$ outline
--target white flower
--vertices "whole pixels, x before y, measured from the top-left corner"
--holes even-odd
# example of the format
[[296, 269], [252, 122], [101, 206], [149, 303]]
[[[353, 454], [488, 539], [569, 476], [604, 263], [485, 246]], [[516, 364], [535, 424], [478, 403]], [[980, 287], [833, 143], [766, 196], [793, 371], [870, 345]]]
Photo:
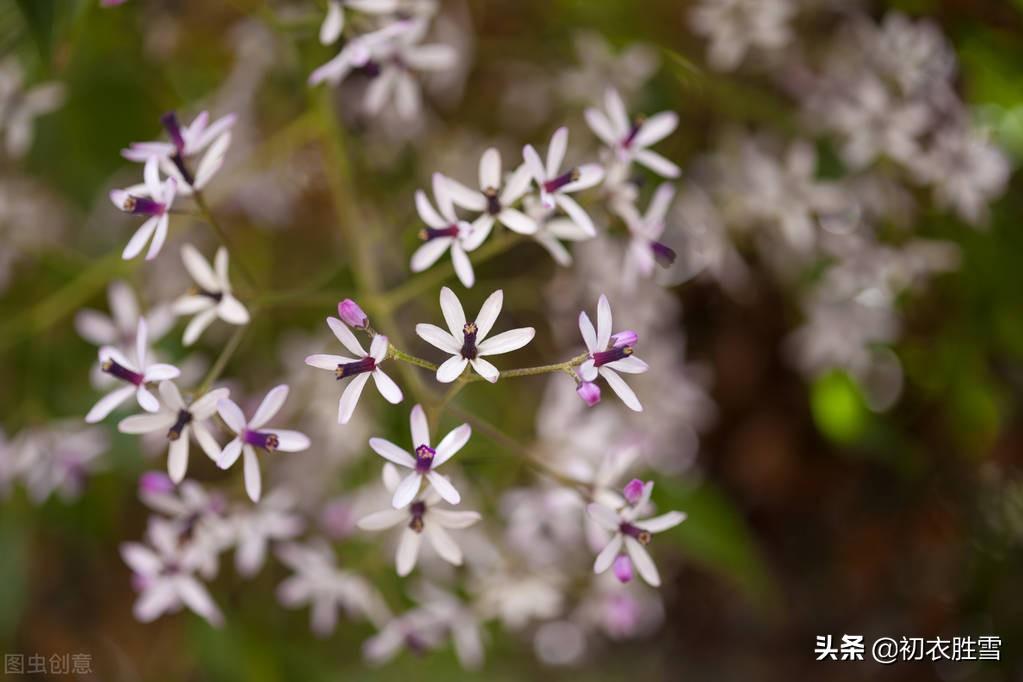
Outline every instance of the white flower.
[[[132, 143], [128, 149], [122, 150], [122, 156], [128, 160], [148, 163], [153, 159], [157, 160], [163, 173], [176, 181], [180, 193], [186, 196], [205, 187], [213, 176], [221, 167], [231, 140], [230, 130], [238, 118], [233, 114], [226, 115], [209, 124], [209, 113], [203, 110], [190, 125], [181, 125], [173, 111], [161, 116], [161, 121], [172, 142], [152, 142]], [[193, 171], [186, 162], [202, 151], [206, 152]]]
[[360, 35], [347, 42], [338, 55], [312, 72], [308, 80], [309, 85], [317, 85], [323, 81], [336, 86], [349, 75], [353, 69], [367, 67], [372, 57], [398, 36], [412, 29], [414, 24], [408, 20], [397, 20], [374, 31]]
[[[84, 309], [76, 313], [74, 322], [76, 330], [83, 339], [97, 346], [111, 345], [123, 348], [128, 347], [134, 342], [137, 332], [139, 319], [142, 317], [138, 301], [130, 285], [122, 280], [115, 280], [108, 287], [109, 315], [92, 309]], [[169, 306], [157, 306], [144, 316], [148, 326], [148, 332], [153, 342], [158, 341], [173, 326], [174, 316]]]
[[457, 597], [431, 583], [423, 582], [415, 587], [413, 596], [424, 611], [434, 615], [439, 623], [446, 627], [450, 632], [455, 651], [461, 665], [468, 670], [477, 670], [482, 667], [484, 658], [483, 629], [478, 615], [470, 604], [466, 604]]
[[289, 390], [288, 385], [280, 385], [269, 391], [251, 419], [246, 421], [244, 414], [237, 404], [229, 399], [220, 400], [217, 405], [218, 412], [227, 425], [237, 436], [222, 449], [218, 465], [221, 469], [228, 469], [244, 452], [244, 477], [247, 494], [254, 501], [258, 501], [261, 493], [261, 475], [255, 448], [259, 448], [267, 452], [281, 451], [296, 452], [307, 449], [310, 444], [308, 437], [298, 431], [278, 429], [262, 429], [264, 425], [277, 414], [287, 398]]
[[440, 294], [441, 309], [450, 333], [435, 325], [422, 323], [416, 326], [416, 334], [432, 345], [453, 356], [437, 367], [436, 378], [443, 383], [449, 383], [458, 378], [469, 364], [482, 377], [492, 383], [497, 381], [500, 372], [484, 356], [502, 354], [522, 348], [534, 338], [535, 330], [531, 327], [519, 328], [503, 332], [489, 339], [486, 338], [494, 325], [503, 305], [503, 290], [497, 290], [487, 298], [474, 322], [467, 322], [463, 308], [457, 296], [448, 288], [443, 287]]
[[392, 504], [395, 509], [401, 509], [410, 504], [417, 495], [424, 476], [441, 498], [453, 505], [460, 503], [461, 496], [447, 478], [437, 473], [436, 469], [457, 453], [467, 442], [472, 432], [469, 424], [463, 424], [449, 432], [440, 442], [435, 449], [430, 447], [430, 433], [425, 413], [420, 405], [415, 405], [411, 411], [410, 420], [414, 456], [387, 440], [380, 438], [371, 438], [368, 443], [374, 451], [385, 459], [413, 471], [394, 488]]
[[363, 646], [363, 656], [370, 664], [381, 665], [390, 661], [403, 649], [407, 649], [418, 655], [439, 647], [442, 642], [444, 629], [436, 614], [423, 608], [408, 611], [401, 615], [393, 618], [382, 627], [377, 634], [367, 640]]
[[198, 286], [198, 292], [182, 296], [175, 301], [172, 309], [176, 315], [196, 315], [186, 327], [183, 338], [184, 346], [192, 345], [209, 325], [218, 317], [229, 324], [242, 325], [249, 323], [250, 316], [246, 308], [237, 298], [233, 296], [228, 271], [228, 252], [223, 246], [217, 249], [213, 268], [192, 245], [186, 243], [181, 250], [182, 260], [186, 268]]
[[305, 357], [305, 363], [309, 366], [334, 372], [338, 381], [348, 377], [354, 377], [341, 395], [338, 406], [338, 423], [344, 424], [349, 423], [367, 380], [372, 376], [378, 391], [389, 403], [396, 404], [403, 400], [403, 393], [394, 381], [378, 367], [386, 358], [389, 346], [387, 337], [377, 334], [372, 341], [368, 354], [354, 335], [342, 321], [333, 317], [327, 317], [327, 323], [333, 333], [346, 349], [356, 356], [356, 359], [338, 355], [316, 354]]
[[624, 281], [630, 284], [636, 281], [637, 275], [649, 278], [654, 274], [655, 265], [667, 267], [674, 263], [676, 256], [675, 252], [659, 240], [665, 229], [667, 212], [675, 195], [675, 189], [668, 183], [664, 183], [657, 188], [645, 213], [641, 215], [634, 205], [630, 203], [616, 204], [614, 208], [626, 223], [631, 237], [622, 274]]
[[597, 321], [596, 331], [584, 310], [579, 317], [579, 328], [585, 344], [591, 356], [579, 368], [579, 374], [586, 381], [594, 381], [598, 375], [603, 377], [612, 389], [629, 408], [635, 411], [642, 411], [642, 406], [635, 394], [616, 371], [636, 374], [646, 372], [648, 368], [647, 364], [633, 355], [633, 346], [637, 339], [635, 332], [626, 330], [612, 336], [612, 317], [609, 303], [605, 295], [601, 295], [598, 302]]
[[151, 547], [138, 543], [123, 543], [120, 548], [122, 557], [136, 575], [136, 585], [142, 590], [134, 606], [135, 618], [142, 622], [151, 622], [164, 613], [177, 611], [184, 605], [215, 626], [223, 624], [223, 617], [204, 586], [193, 574], [202, 559], [191, 543], [182, 542], [174, 523], [153, 517], [150, 522], [147, 534]]
[[177, 386], [172, 381], [162, 381], [159, 385], [159, 392], [163, 401], [161, 409], [153, 414], [143, 414], [127, 417], [119, 423], [118, 428], [122, 433], [137, 434], [164, 431], [170, 443], [167, 465], [170, 478], [175, 483], [180, 483], [186, 474], [189, 454], [189, 436], [193, 435], [206, 454], [215, 461], [219, 458], [221, 451], [216, 441], [209, 432], [206, 421], [216, 413], [218, 401], [228, 397], [230, 391], [225, 388], [213, 390], [186, 404]]
[[29, 151], [33, 136], [33, 126], [35, 118], [58, 109], [65, 99], [63, 84], [52, 82], [41, 83], [28, 88], [24, 87], [24, 73], [19, 63], [13, 57], [0, 62], [0, 132], [4, 132], [4, 146], [7, 154], [12, 158], [19, 158]]
[[[442, 498], [432, 488], [420, 499], [412, 502], [408, 508], [390, 509], [370, 514], [359, 520], [357, 526], [363, 530], [374, 531], [389, 529], [401, 523], [405, 524], [399, 540], [395, 559], [397, 574], [403, 577], [409, 575], [416, 565], [422, 536], [426, 536], [439, 556], [453, 565], [461, 565], [463, 558], [462, 550], [445, 529], [460, 529], [469, 527], [481, 519], [480, 513], [472, 511], [460, 511], [436, 508]], [[401, 483], [400, 475], [395, 467], [389, 463], [383, 468], [383, 480], [386, 489], [393, 495]]]
[[295, 511], [293, 498], [286, 491], [278, 490], [263, 498], [256, 506], [246, 510], [237, 512], [230, 518], [236, 535], [235, 563], [239, 574], [248, 577], [254, 576], [264, 565], [268, 546], [271, 541], [287, 540], [295, 537], [301, 533], [305, 525], [302, 516]]
[[351, 616], [364, 616], [378, 626], [384, 623], [389, 616], [388, 610], [376, 588], [364, 578], [356, 574], [336, 568], [333, 552], [325, 544], [303, 545], [291, 543], [280, 547], [277, 552], [278, 558], [296, 573], [283, 581], [277, 588], [277, 598], [284, 606], [293, 608], [305, 604], [311, 605], [311, 628], [320, 637], [328, 636], [335, 629], [337, 618], [337, 608], [342, 608]]
[[436, 172], [432, 178], [433, 192], [439, 213], [431, 204], [422, 190], [417, 190], [415, 194], [416, 209], [421, 219], [426, 223], [427, 227], [420, 230], [419, 237], [425, 242], [411, 256], [410, 267], [413, 272], [420, 272], [427, 269], [437, 261], [446, 250], [450, 250], [452, 262], [457, 276], [464, 286], [471, 287], [474, 283], [474, 272], [466, 252], [479, 245], [482, 240], [474, 239], [472, 225], [456, 216], [447, 178]]
[[738, 67], [751, 47], [772, 50], [779, 49], [789, 43], [792, 38], [791, 22], [797, 8], [793, 0], [703, 0], [700, 4], [691, 11], [690, 20], [694, 31], [709, 38], [708, 60], [713, 68], [723, 71], [729, 71]]
[[540, 190], [541, 200], [545, 208], [559, 207], [590, 236], [594, 236], [596, 231], [588, 214], [569, 194], [595, 186], [604, 178], [604, 171], [599, 164], [592, 163], [573, 168], [558, 175], [567, 150], [568, 132], [567, 128], [561, 127], [553, 134], [548, 147], [546, 165], [542, 162], [538, 153], [531, 145], [526, 145], [523, 151], [524, 160]]
[[328, 4], [327, 13], [320, 28], [319, 39], [322, 44], [327, 45], [334, 43], [341, 35], [345, 26], [344, 8], [347, 7], [367, 14], [385, 14], [393, 12], [398, 8], [398, 0], [329, 0]]
[[547, 251], [559, 266], [569, 267], [573, 261], [571, 254], [562, 242], [577, 242], [584, 241], [594, 238], [595, 234], [588, 232], [571, 219], [562, 217], [552, 217], [554, 210], [544, 207], [539, 197], [531, 194], [524, 199], [523, 204], [526, 214], [539, 224], [539, 230], [533, 235], [533, 239]]
[[111, 375], [128, 384], [109, 393], [97, 402], [84, 419], [89, 423], [94, 423], [102, 420], [130, 396], [134, 393], [139, 405], [148, 412], [158, 412], [159, 402], [146, 386], [147, 383], [173, 379], [179, 376], [180, 371], [172, 365], [159, 363], [147, 364], [148, 353], [147, 322], [141, 318], [138, 323], [133, 363], [117, 349], [111, 346], [104, 346], [98, 351], [102, 371]]
[[137, 256], [152, 238], [145, 260], [151, 260], [157, 256], [167, 236], [169, 219], [168, 213], [173, 203], [177, 189], [176, 181], [169, 177], [161, 183], [159, 178], [158, 161], [155, 157], [147, 161], [144, 167], [144, 184], [111, 191], [109, 197], [114, 205], [125, 212], [149, 217], [131, 238], [122, 253], [122, 258], [128, 260]]
[[[594, 573], [601, 574], [615, 563], [615, 572], [620, 581], [627, 582], [631, 577], [631, 566], [626, 563], [630, 560], [645, 581], [653, 587], [660, 586], [660, 578], [656, 567], [645, 546], [651, 542], [652, 535], [672, 528], [685, 520], [686, 516], [683, 512], [674, 511], [655, 517], [637, 521], [634, 516], [646, 506], [653, 488], [653, 482], [646, 482], [637, 501], [618, 512], [600, 503], [591, 503], [587, 508], [588, 515], [605, 529], [613, 533], [610, 540], [597, 556], [594, 565]], [[626, 554], [622, 554], [623, 546]]]
[[585, 117], [590, 128], [611, 150], [615, 159], [626, 165], [634, 161], [667, 178], [677, 178], [681, 172], [678, 166], [664, 157], [647, 148], [667, 137], [677, 127], [678, 117], [674, 112], [661, 112], [647, 119], [639, 116], [630, 123], [624, 103], [616, 90], [608, 89], [605, 93], [605, 105], [606, 113], [595, 108], [586, 108]]
[[20, 433], [8, 456], [12, 458], [10, 475], [19, 475], [23, 480], [31, 500], [37, 504], [44, 502], [52, 493], [57, 492], [63, 500], [72, 500], [82, 492], [89, 474], [104, 467], [102, 456], [108, 450], [109, 440], [105, 431], [95, 427], [82, 428], [77, 423], [60, 421], [43, 427]]
[[467, 250], [472, 251], [482, 243], [490, 233], [495, 221], [520, 234], [534, 234], [538, 228], [537, 223], [522, 212], [512, 207], [528, 190], [531, 179], [530, 170], [522, 163], [511, 175], [502, 190], [502, 166], [500, 154], [496, 148], [489, 148], [482, 155], [479, 166], [479, 190], [473, 190], [450, 178], [446, 178], [453, 203], [463, 208], [483, 213], [473, 222], [473, 231]]

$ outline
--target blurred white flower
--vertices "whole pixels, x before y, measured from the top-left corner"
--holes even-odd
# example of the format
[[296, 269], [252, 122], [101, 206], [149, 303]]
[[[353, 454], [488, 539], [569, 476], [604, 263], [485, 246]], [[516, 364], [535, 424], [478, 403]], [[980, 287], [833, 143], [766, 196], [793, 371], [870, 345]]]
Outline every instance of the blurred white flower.
[[111, 201], [119, 209], [129, 214], [148, 216], [145, 221], [132, 236], [122, 253], [122, 259], [130, 260], [139, 254], [147, 243], [151, 243], [145, 258], [150, 261], [157, 256], [167, 236], [170, 211], [178, 189], [176, 181], [168, 176], [161, 184], [159, 176], [158, 162], [156, 158], [152, 158], [144, 165], [144, 183], [123, 189], [112, 190], [109, 195]]
[[595, 108], [586, 108], [585, 113], [586, 121], [591, 129], [609, 148], [613, 162], [627, 166], [634, 161], [648, 168], [655, 173], [666, 178], [677, 178], [682, 172], [675, 163], [647, 148], [671, 134], [678, 125], [678, 116], [673, 112], [661, 112], [649, 118], [637, 117], [630, 122], [624, 103], [616, 90], [610, 87], [605, 92], [605, 111]]
[[327, 45], [334, 43], [342, 34], [345, 24], [345, 8], [350, 8], [368, 14], [386, 14], [396, 11], [399, 5], [398, 0], [329, 0], [326, 14], [319, 33], [319, 39], [322, 44]]
[[472, 433], [469, 424], [463, 424], [449, 432], [439, 443], [435, 449], [430, 447], [430, 438], [428, 422], [423, 408], [417, 404], [412, 409], [410, 415], [410, 427], [415, 456], [382, 438], [370, 438], [369, 445], [380, 456], [398, 465], [412, 470], [393, 490], [392, 505], [395, 509], [401, 509], [409, 505], [418, 495], [421, 482], [425, 478], [431, 487], [447, 502], [454, 505], [460, 503], [461, 496], [446, 477], [436, 472], [436, 468], [442, 465], [464, 447]]
[[237, 570], [242, 576], [251, 577], [258, 573], [264, 564], [270, 542], [277, 542], [294, 538], [302, 532], [305, 526], [303, 518], [295, 510], [295, 502], [290, 493], [282, 489], [270, 493], [253, 506], [235, 511], [230, 517], [236, 540], [235, 561]]
[[33, 126], [36, 118], [56, 110], [62, 105], [65, 99], [64, 85], [54, 82], [43, 82], [27, 88], [24, 82], [24, 72], [16, 59], [12, 57], [0, 62], [0, 131], [3, 135], [6, 154], [10, 157], [16, 159], [25, 155], [30, 149], [33, 137]]
[[480, 619], [474, 609], [454, 595], [429, 582], [423, 581], [413, 589], [413, 597], [420, 603], [422, 610], [434, 616], [438, 623], [450, 632], [456, 654], [462, 667], [468, 670], [478, 670], [483, 666], [484, 652], [483, 638], [484, 633]]
[[74, 321], [76, 330], [83, 339], [97, 346], [114, 346], [123, 350], [128, 348], [135, 342], [140, 318], [145, 318], [151, 343], [156, 343], [173, 327], [174, 319], [170, 306], [162, 305], [152, 308], [146, 315], [142, 315], [137, 297], [129, 284], [122, 280], [114, 280], [107, 287], [110, 314], [90, 309], [81, 309], [76, 313]]
[[187, 294], [179, 298], [173, 303], [172, 310], [177, 315], [195, 315], [186, 327], [183, 337], [183, 344], [188, 346], [193, 344], [214, 319], [219, 318], [230, 324], [237, 325], [247, 324], [250, 318], [247, 308], [233, 295], [228, 272], [228, 253], [225, 247], [219, 247], [215, 255], [215, 267], [211, 266], [195, 248], [189, 244], [184, 244], [181, 249], [182, 261], [198, 287], [196, 292]]
[[677, 256], [675, 251], [659, 240], [665, 230], [667, 213], [675, 194], [674, 186], [664, 182], [657, 188], [646, 211], [641, 215], [633, 203], [616, 204], [613, 209], [624, 221], [629, 231], [630, 241], [622, 271], [622, 276], [626, 283], [634, 283], [638, 277], [652, 277], [656, 264], [668, 269], [674, 263]]
[[104, 467], [101, 457], [108, 450], [109, 440], [105, 432], [97, 428], [81, 428], [77, 423], [60, 421], [19, 434], [14, 443], [7, 446], [8, 475], [21, 477], [32, 501], [38, 505], [56, 491], [66, 501], [76, 499], [82, 492], [88, 475]]
[[[177, 183], [178, 193], [189, 196], [195, 190], [202, 190], [221, 167], [231, 140], [230, 129], [234, 126], [237, 116], [229, 114], [209, 124], [209, 112], [203, 111], [198, 114], [190, 125], [181, 125], [174, 111], [161, 116], [161, 122], [172, 142], [147, 142], [133, 143], [122, 151], [122, 156], [131, 161], [147, 163], [154, 159], [159, 163], [162, 172]], [[190, 166], [189, 161], [201, 152], [205, 152], [193, 170]]]
[[85, 418], [86, 422], [93, 423], [100, 421], [107, 416], [130, 396], [134, 393], [140, 407], [149, 412], [158, 412], [159, 402], [145, 384], [177, 378], [180, 372], [175, 366], [162, 363], [149, 364], [148, 326], [145, 319], [140, 319], [138, 323], [133, 360], [129, 360], [121, 351], [112, 346], [104, 346], [98, 351], [102, 371], [128, 384], [109, 393], [94, 405]]
[[336, 337], [348, 351], [355, 355], [357, 359], [339, 355], [315, 354], [305, 357], [305, 363], [309, 366], [334, 372], [337, 380], [353, 377], [339, 399], [337, 422], [344, 425], [349, 422], [365, 385], [371, 375], [380, 394], [391, 404], [401, 403], [404, 394], [394, 381], [378, 367], [387, 357], [389, 346], [387, 337], [378, 334], [374, 336], [368, 354], [358, 340], [345, 324], [336, 318], [328, 317], [327, 324]]
[[738, 67], [744, 58], [752, 49], [777, 50], [786, 46], [792, 39], [791, 23], [797, 8], [793, 0], [701, 0], [700, 4], [689, 13], [690, 24], [695, 32], [709, 38], [708, 61], [713, 68], [723, 71], [731, 71]]
[[517, 350], [528, 344], [536, 335], [533, 327], [519, 328], [503, 332], [487, 339], [503, 306], [503, 290], [497, 290], [486, 299], [474, 321], [467, 322], [463, 308], [457, 296], [447, 287], [443, 287], [440, 294], [440, 302], [442, 313], [450, 333], [435, 325], [424, 323], [417, 324], [416, 331], [418, 336], [432, 345], [453, 356], [437, 367], [436, 377], [439, 382], [448, 383], [455, 381], [469, 365], [482, 377], [490, 383], [496, 382], [500, 371], [483, 356], [502, 354]]
[[252, 501], [258, 501], [261, 493], [261, 474], [256, 452], [256, 447], [267, 453], [276, 451], [295, 452], [306, 450], [310, 444], [308, 437], [298, 431], [279, 429], [267, 429], [263, 426], [278, 413], [287, 398], [289, 390], [287, 385], [279, 385], [268, 392], [251, 419], [247, 421], [242, 411], [235, 402], [225, 398], [217, 402], [217, 408], [221, 418], [237, 436], [222, 449], [218, 465], [221, 469], [228, 469], [244, 452], [244, 475], [246, 492]]
[[[377, 531], [389, 529], [401, 523], [406, 523], [399, 540], [395, 559], [396, 571], [402, 577], [409, 575], [417, 563], [422, 538], [424, 534], [439, 556], [453, 565], [462, 565], [463, 551], [446, 530], [467, 528], [481, 519], [480, 513], [472, 511], [460, 511], [436, 508], [442, 498], [431, 488], [422, 498], [414, 501], [407, 508], [386, 510], [372, 513], [360, 519], [357, 524], [360, 529], [368, 531]], [[383, 469], [384, 488], [393, 495], [401, 483], [400, 475], [394, 466], [388, 462]]]

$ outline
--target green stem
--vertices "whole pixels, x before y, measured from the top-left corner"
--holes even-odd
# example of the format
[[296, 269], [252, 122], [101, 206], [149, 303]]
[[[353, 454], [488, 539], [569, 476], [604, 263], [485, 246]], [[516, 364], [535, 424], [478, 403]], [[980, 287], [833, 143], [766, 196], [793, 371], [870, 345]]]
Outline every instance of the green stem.
[[196, 389], [196, 396], [202, 395], [208, 391], [223, 372], [227, 364], [239, 347], [248, 325], [237, 327], [206, 375], [201, 383]]
[[193, 189], [193, 198], [204, 220], [213, 228], [222, 244], [234, 258], [236, 264], [246, 282], [253, 293], [257, 290], [256, 281], [251, 271], [244, 263], [238, 250], [234, 248], [227, 233], [214, 217], [204, 197], [198, 189]]

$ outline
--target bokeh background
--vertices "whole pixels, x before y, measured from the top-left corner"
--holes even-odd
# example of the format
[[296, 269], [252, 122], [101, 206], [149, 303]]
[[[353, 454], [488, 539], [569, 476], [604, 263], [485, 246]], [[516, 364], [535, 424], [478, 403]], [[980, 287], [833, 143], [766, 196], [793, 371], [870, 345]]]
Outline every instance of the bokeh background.
[[[187, 612], [141, 626], [130, 615], [135, 593], [117, 547], [142, 535], [148, 515], [135, 490], [140, 472], [163, 468], [163, 456], [108, 428], [109, 446], [77, 497], [38, 502], [17, 484], [0, 501], [0, 652], [92, 654], [96, 680], [566, 679], [820, 680], [1023, 680], [1023, 401], [1023, 237], [1017, 176], [976, 225], [920, 196], [902, 233], [957, 244], [959, 266], [897, 297], [901, 330], [889, 344], [903, 376], [897, 401], [874, 411], [862, 381], [840, 367], [802, 373], [784, 349], [804, 318], [806, 293], [753, 250], [751, 295], [735, 296], [710, 278], [695, 277], [617, 312], [655, 319], [669, 309], [671, 347], [701, 394], [689, 401], [667, 392], [652, 419], [659, 420], [670, 465], [655, 475], [658, 506], [688, 511], [689, 520], [658, 543], [664, 619], [654, 633], [590, 650], [567, 668], [538, 661], [532, 636], [491, 625], [484, 672], [465, 673], [449, 649], [370, 669], [359, 652], [372, 627], [342, 620], [334, 635], [320, 641], [309, 633], [306, 610], [284, 610], [272, 595], [287, 570], [274, 560], [250, 581], [225, 568], [210, 586], [228, 621], [219, 631]], [[403, 286], [418, 224], [411, 195], [437, 169], [470, 180], [480, 151], [494, 141], [512, 154], [524, 143], [542, 144], [561, 121], [584, 138], [580, 104], [567, 103], [558, 74], [590, 65], [593, 81], [571, 80], [592, 100], [604, 88], [593, 45], [646, 45], [659, 65], [635, 96], [639, 111], [677, 110], [682, 125], [659, 149], [686, 169], [719, 150], [735, 131], [817, 139], [822, 175], [841, 176], [839, 155], [770, 72], [777, 61], [729, 71], [708, 67], [705, 42], [688, 21], [692, 2], [443, 2], [450, 36], [467, 54], [458, 75], [437, 86], [415, 138], [358, 117], [347, 90], [310, 89], [305, 76], [333, 54], [315, 41], [323, 9], [315, 2], [132, 0], [118, 8], [100, 8], [97, 0], [3, 0], [0, 4], [0, 53], [22, 65], [27, 83], [63, 82], [64, 104], [37, 120], [29, 153], [0, 164], [0, 230], [5, 289], [0, 293], [1, 423], [8, 437], [64, 419], [77, 422], [98, 396], [88, 377], [96, 351], [76, 334], [73, 315], [82, 307], [105, 309], [108, 282], [128, 280], [146, 305], [179, 294], [187, 284], [175, 252], [186, 239], [212, 250], [216, 240], [200, 221], [177, 216], [165, 254], [149, 268], [118, 259], [133, 224], [111, 208], [106, 191], [134, 182], [137, 170], [118, 156], [127, 142], [154, 138], [165, 110], [239, 112], [231, 153], [209, 196], [260, 286], [260, 311], [225, 371], [233, 386], [256, 398], [281, 378], [315, 385], [295, 409], [320, 404], [318, 428], [329, 437], [300, 469], [277, 474], [318, 500], [345, 493], [376, 477], [379, 463], [358, 455], [368, 434], [403, 440], [407, 411], [373, 403], [374, 415], [347, 433], [332, 424], [334, 389], [300, 364], [307, 349], [324, 339], [322, 321], [339, 299], [357, 293], [361, 267], [388, 290]], [[1023, 4], [1015, 0], [836, 2], [804, 3], [833, 19], [794, 21], [804, 64], [820, 64], [844, 12], [879, 20], [895, 11], [938, 25], [958, 59], [951, 86], [1011, 164], [1023, 146]], [[614, 267], [591, 258], [573, 283], [536, 244], [521, 243], [476, 267], [480, 283], [465, 298], [470, 309], [495, 287], [506, 289], [506, 325], [538, 327], [537, 342], [508, 363], [536, 364], [566, 357], [575, 337], [564, 317], [596, 302], [583, 277], [597, 268], [613, 283]], [[815, 635], [997, 636], [1002, 637], [1001, 662], [932, 664], [814, 663]], [[526, 443], [545, 438], [536, 413], [547, 384], [533, 379], [467, 388], [459, 401]], [[498, 518], [501, 492], [532, 477], [513, 454], [478, 436], [461, 458], [481, 511]], [[362, 566], [394, 606], [405, 599], [386, 552], [360, 536], [338, 543], [340, 563]], [[436, 290], [452, 271], [442, 264], [429, 285], [394, 307], [397, 327], [437, 319]], [[231, 335], [212, 329], [191, 360], [199, 377]], [[189, 476], [241, 492], [238, 482], [194, 455]], [[167, 357], [183, 357], [177, 333], [159, 343]], [[326, 132], [335, 119], [348, 146], [339, 151]], [[341, 154], [348, 191], [335, 192]], [[354, 230], [366, 235], [362, 252], [345, 237]], [[585, 292], [565, 303], [557, 293]]]

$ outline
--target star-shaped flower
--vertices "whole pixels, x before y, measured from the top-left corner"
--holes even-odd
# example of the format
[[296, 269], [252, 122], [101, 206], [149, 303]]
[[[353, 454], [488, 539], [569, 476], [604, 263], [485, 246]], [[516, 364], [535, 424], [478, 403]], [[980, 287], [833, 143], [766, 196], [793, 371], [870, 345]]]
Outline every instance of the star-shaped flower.
[[469, 223], [457, 217], [450, 192], [448, 179], [439, 173], [435, 173], [432, 178], [433, 192], [437, 207], [436, 211], [423, 191], [418, 189], [415, 194], [415, 202], [418, 215], [428, 226], [420, 230], [419, 237], [424, 243], [413, 254], [409, 265], [413, 272], [420, 272], [432, 266], [446, 251], [450, 250], [452, 262], [457, 276], [464, 286], [472, 287], [474, 280], [474, 272], [466, 252], [479, 245], [480, 240], [472, 239], [473, 229]]
[[277, 414], [287, 398], [289, 390], [288, 386], [282, 384], [269, 391], [251, 419], [247, 421], [244, 414], [238, 405], [229, 399], [223, 399], [217, 402], [218, 413], [227, 425], [237, 436], [222, 449], [218, 465], [223, 469], [229, 468], [244, 452], [244, 475], [246, 491], [252, 501], [258, 501], [261, 493], [261, 474], [255, 448], [268, 452], [282, 451], [295, 452], [307, 449], [310, 444], [309, 437], [297, 431], [278, 429], [264, 429], [264, 425]]
[[144, 167], [144, 184], [111, 191], [109, 196], [113, 204], [122, 211], [148, 217], [131, 238], [122, 253], [122, 259], [130, 260], [139, 254], [145, 245], [151, 241], [150, 246], [145, 258], [150, 261], [157, 256], [167, 236], [169, 220], [168, 213], [173, 203], [177, 189], [177, 182], [172, 178], [168, 177], [161, 183], [159, 176], [159, 161], [155, 157], [148, 160]]
[[370, 438], [369, 445], [380, 456], [400, 466], [412, 469], [411, 473], [397, 484], [391, 501], [395, 509], [403, 509], [417, 497], [423, 477], [427, 479], [431, 487], [449, 504], [459, 504], [461, 496], [447, 478], [437, 473], [436, 469], [457, 453], [467, 442], [471, 434], [471, 426], [464, 424], [449, 432], [440, 442], [435, 449], [430, 447], [430, 433], [425, 413], [420, 405], [415, 405], [411, 411], [410, 422], [413, 446], [415, 451], [415, 457], [386, 439]]
[[338, 407], [338, 423], [345, 424], [350, 420], [364, 387], [371, 375], [380, 394], [393, 405], [402, 401], [403, 393], [394, 381], [378, 367], [386, 358], [389, 346], [387, 337], [377, 334], [373, 339], [368, 354], [363, 348], [359, 341], [343, 322], [337, 318], [327, 317], [327, 324], [344, 347], [358, 359], [338, 355], [322, 354], [309, 355], [304, 361], [309, 366], [334, 372], [337, 380], [354, 377], [341, 395]]
[[592, 163], [573, 168], [559, 174], [567, 150], [568, 136], [568, 129], [562, 126], [552, 135], [548, 148], [546, 166], [532, 145], [526, 145], [523, 152], [525, 162], [540, 190], [541, 202], [548, 209], [559, 207], [591, 237], [597, 233], [588, 214], [569, 194], [592, 187], [599, 183], [604, 177], [604, 169], [598, 164]]
[[648, 118], [637, 117], [630, 122], [624, 103], [616, 90], [608, 89], [605, 93], [605, 112], [595, 108], [586, 108], [585, 115], [588, 124], [595, 134], [610, 148], [615, 159], [626, 165], [634, 161], [667, 178], [677, 178], [681, 172], [678, 166], [659, 154], [647, 148], [662, 140], [674, 131], [678, 123], [678, 116], [673, 112], [661, 112]]
[[522, 234], [534, 234], [539, 227], [535, 221], [513, 206], [528, 190], [531, 179], [529, 168], [523, 163], [514, 171], [502, 187], [502, 166], [500, 154], [496, 148], [489, 148], [484, 152], [479, 165], [479, 190], [473, 190], [453, 179], [447, 178], [451, 198], [456, 205], [466, 209], [483, 213], [473, 223], [473, 232], [467, 248], [471, 251], [481, 244], [491, 232], [496, 221], [513, 231]]
[[228, 252], [223, 246], [217, 249], [213, 268], [190, 243], [182, 246], [181, 254], [184, 265], [197, 284], [196, 290], [176, 300], [172, 309], [176, 315], [195, 315], [184, 331], [183, 342], [186, 346], [193, 344], [207, 327], [218, 317], [229, 324], [240, 325], [248, 324], [250, 318], [247, 308], [233, 295], [228, 272]]
[[[190, 125], [182, 125], [173, 111], [161, 116], [161, 121], [171, 142], [160, 141], [132, 143], [129, 148], [122, 150], [122, 156], [128, 160], [148, 163], [153, 159], [157, 160], [163, 173], [176, 181], [179, 193], [188, 195], [205, 187], [222, 165], [231, 139], [230, 130], [238, 118], [233, 114], [226, 115], [209, 124], [209, 115], [206, 110], [198, 114]], [[204, 154], [194, 169], [190, 167], [189, 161], [200, 153]]]
[[647, 372], [648, 364], [633, 355], [633, 347], [638, 339], [636, 333], [628, 330], [612, 335], [611, 331], [612, 319], [610, 306], [606, 296], [601, 295], [598, 302], [597, 325], [596, 331], [585, 311], [580, 313], [579, 328], [590, 356], [579, 368], [579, 373], [584, 381], [592, 382], [599, 376], [603, 377], [612, 389], [629, 408], [635, 411], [642, 411], [642, 406], [634, 392], [617, 373], [617, 371], [635, 374]]
[[438, 367], [435, 378], [442, 383], [449, 383], [458, 378], [470, 363], [478, 374], [491, 383], [496, 382], [500, 374], [497, 368], [482, 357], [510, 352], [523, 347], [533, 339], [536, 331], [531, 327], [519, 328], [507, 331], [490, 338], [486, 338], [494, 325], [503, 305], [503, 290], [497, 290], [486, 299], [475, 321], [467, 323], [463, 308], [457, 296], [448, 287], [441, 289], [440, 300], [441, 309], [450, 333], [435, 325], [422, 323], [416, 325], [416, 333], [427, 342], [452, 356]]
[[664, 232], [666, 215], [675, 194], [675, 189], [668, 183], [663, 183], [657, 189], [646, 211], [642, 215], [632, 203], [616, 204], [615, 210], [625, 222], [631, 237], [623, 270], [623, 279], [629, 283], [634, 283], [638, 275], [649, 278], [653, 275], [655, 266], [670, 267], [676, 260], [676, 252], [659, 240]]

